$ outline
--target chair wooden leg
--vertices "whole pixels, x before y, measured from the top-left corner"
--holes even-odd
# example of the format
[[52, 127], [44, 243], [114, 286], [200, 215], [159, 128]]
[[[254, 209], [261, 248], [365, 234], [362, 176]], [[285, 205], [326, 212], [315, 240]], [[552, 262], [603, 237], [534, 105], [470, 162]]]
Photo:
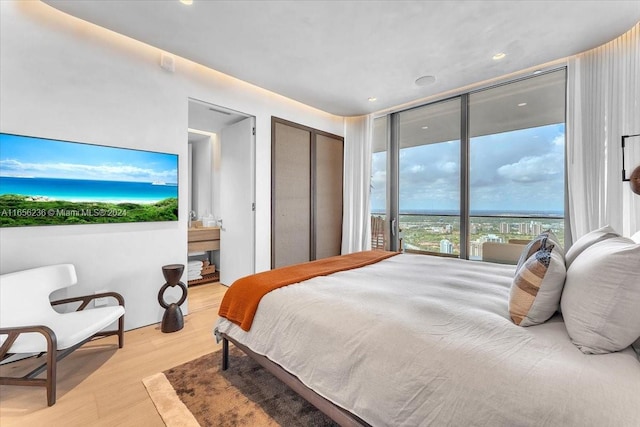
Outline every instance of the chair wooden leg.
[[46, 380], [47, 398], [48, 406], [53, 406], [56, 401], [56, 384], [57, 366], [57, 362], [56, 351], [49, 351], [47, 354], [47, 375]]
[[[38, 333], [43, 335], [47, 342], [46, 362], [22, 377], [0, 377], [0, 384], [7, 385], [36, 386], [40, 387], [45, 386], [47, 393], [47, 402], [48, 406], [54, 405], [56, 401], [56, 381], [57, 361], [59, 357], [63, 357], [73, 350], [68, 350], [60, 352], [57, 351], [57, 339], [55, 333], [49, 327], [38, 325], [10, 329], [6, 328], [0, 328], [0, 333], [4, 334], [8, 334], [7, 340], [0, 348], [0, 360], [4, 358], [11, 346], [16, 340], [19, 334], [24, 333]], [[35, 378], [41, 373], [46, 370], [46, 378], [42, 379]]]
[[118, 340], [119, 348], [123, 348], [124, 342], [124, 315], [123, 315], [119, 318], [118, 325]]
[[[7, 385], [37, 386], [46, 388], [48, 406], [53, 406], [56, 401], [57, 362], [88, 341], [98, 336], [109, 336], [117, 333], [119, 348], [122, 348], [124, 343], [124, 315], [119, 318], [119, 327], [118, 331], [114, 331], [100, 332], [74, 345], [63, 350], [57, 350], [57, 339], [55, 334], [52, 329], [42, 325], [11, 328], [0, 328], [0, 334], [8, 335], [7, 339], [0, 347], [0, 360], [4, 359], [10, 348], [16, 340], [19, 334], [24, 333], [31, 333], [35, 332], [43, 335], [47, 342], [46, 361], [42, 364], [23, 377], [0, 377], [0, 385]], [[35, 377], [46, 371], [46, 378], [43, 379]]]

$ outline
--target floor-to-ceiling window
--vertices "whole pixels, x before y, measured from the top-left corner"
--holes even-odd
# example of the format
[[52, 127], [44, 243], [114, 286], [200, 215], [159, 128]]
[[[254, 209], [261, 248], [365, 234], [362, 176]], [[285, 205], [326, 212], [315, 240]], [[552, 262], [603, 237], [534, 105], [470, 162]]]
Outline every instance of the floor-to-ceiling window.
[[387, 184], [388, 150], [388, 117], [385, 116], [374, 119], [374, 123], [372, 147], [372, 157], [370, 199], [371, 223], [371, 245], [373, 249], [389, 249], [389, 228], [386, 221], [388, 205], [387, 202], [387, 194], [388, 188]]
[[392, 114], [376, 120], [372, 166], [372, 213], [388, 219], [386, 225], [391, 233], [401, 230], [401, 247], [406, 250], [451, 255], [481, 260], [483, 242], [505, 242], [527, 240], [550, 227], [562, 240], [564, 235], [565, 176], [564, 170], [565, 112], [565, 70], [561, 69]]
[[399, 116], [399, 147], [398, 170], [399, 179], [398, 194], [399, 224], [403, 238], [402, 245], [405, 250], [458, 255], [460, 251], [460, 97], [401, 112]]
[[507, 243], [516, 240], [529, 240], [547, 229], [552, 229], [563, 243], [564, 235], [564, 199], [565, 175], [564, 171], [565, 133], [565, 69], [472, 93], [469, 97], [470, 172], [469, 179], [470, 218], [469, 237], [469, 259], [482, 259], [482, 244], [487, 241]]

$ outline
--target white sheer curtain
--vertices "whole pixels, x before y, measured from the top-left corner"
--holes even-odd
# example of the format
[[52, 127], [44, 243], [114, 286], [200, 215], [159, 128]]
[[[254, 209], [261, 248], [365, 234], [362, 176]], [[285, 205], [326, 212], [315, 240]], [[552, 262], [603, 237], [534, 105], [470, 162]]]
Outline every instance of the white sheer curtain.
[[[640, 133], [640, 22], [633, 29], [611, 42], [570, 59], [568, 67], [567, 136], [568, 213], [570, 220], [571, 241], [575, 240], [593, 229], [609, 224], [620, 233], [629, 236], [640, 228], [640, 196], [632, 193], [627, 182], [623, 182], [621, 174], [622, 166], [621, 136]], [[640, 165], [640, 148], [631, 147], [625, 153], [625, 160], [629, 155], [631, 168], [627, 167], [629, 176], [636, 165]]]
[[373, 124], [373, 119], [371, 115], [356, 117], [345, 118], [345, 145], [344, 168], [344, 197], [343, 218], [342, 253], [345, 254], [370, 249], [371, 242], [370, 235], [370, 208], [369, 203], [371, 172], [371, 155]]

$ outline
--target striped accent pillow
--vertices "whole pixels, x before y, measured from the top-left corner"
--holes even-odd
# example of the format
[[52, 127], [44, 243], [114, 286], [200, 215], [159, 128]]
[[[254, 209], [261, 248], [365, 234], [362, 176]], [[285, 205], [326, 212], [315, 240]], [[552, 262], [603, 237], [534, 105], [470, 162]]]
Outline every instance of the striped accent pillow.
[[529, 258], [536, 253], [540, 249], [541, 243], [545, 236], [539, 235], [528, 243], [523, 250], [516, 265], [516, 271], [520, 270], [520, 269]]
[[566, 270], [562, 253], [554, 244], [550, 243], [548, 238], [544, 237], [541, 241], [539, 250], [530, 256], [517, 270], [510, 290], [509, 301], [509, 313], [514, 323], [521, 326], [530, 326], [540, 324], [552, 317], [559, 307], [566, 274]]
[[560, 243], [558, 238], [550, 228], [537, 236], [530, 242], [526, 245], [521, 254], [517, 263], [516, 270], [519, 270], [526, 261], [540, 249], [543, 239], [547, 239], [549, 243], [554, 245], [557, 252], [561, 254], [564, 259], [564, 251]]

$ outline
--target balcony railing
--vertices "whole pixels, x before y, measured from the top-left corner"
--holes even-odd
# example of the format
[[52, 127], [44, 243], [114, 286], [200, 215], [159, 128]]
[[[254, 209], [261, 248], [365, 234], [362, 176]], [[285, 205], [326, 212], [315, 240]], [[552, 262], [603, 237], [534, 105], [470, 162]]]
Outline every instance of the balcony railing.
[[[550, 229], [557, 235], [561, 243], [564, 244], [564, 218], [556, 214], [541, 214], [523, 215], [499, 214], [501, 215], [474, 215], [470, 217], [469, 230], [469, 259], [482, 259], [482, 244], [486, 242], [522, 242], [530, 240], [545, 230]], [[399, 226], [402, 231], [403, 249], [413, 252], [420, 252], [437, 254], [460, 255], [460, 217], [456, 214], [427, 214], [405, 213], [399, 215]], [[384, 214], [375, 213], [371, 215], [384, 218]]]

